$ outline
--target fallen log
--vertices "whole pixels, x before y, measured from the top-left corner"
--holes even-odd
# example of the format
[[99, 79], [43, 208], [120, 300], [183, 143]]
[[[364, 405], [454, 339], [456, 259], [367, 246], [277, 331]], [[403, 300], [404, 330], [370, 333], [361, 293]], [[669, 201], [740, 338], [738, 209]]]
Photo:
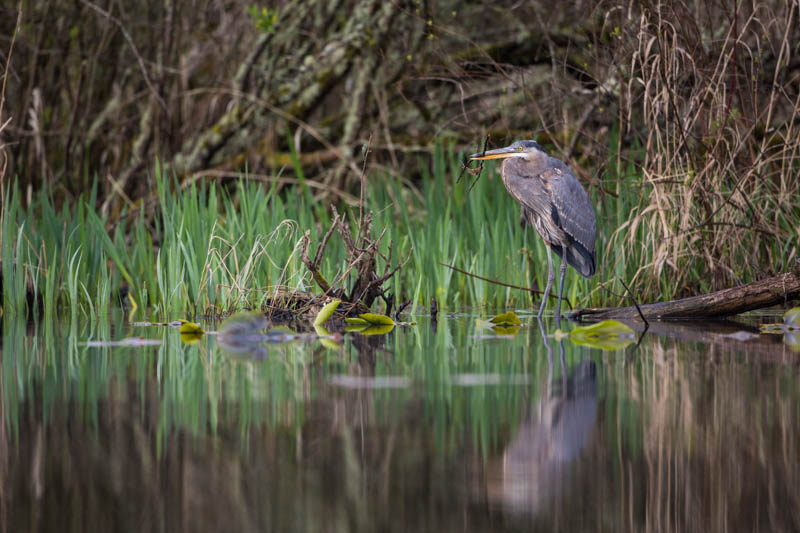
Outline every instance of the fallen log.
[[[639, 306], [645, 318], [662, 319], [680, 319], [721, 317], [734, 315], [748, 311], [784, 304], [790, 300], [800, 298], [800, 272], [789, 272], [738, 287], [721, 290], [713, 293], [664, 302], [645, 304]], [[639, 313], [635, 306], [612, 308], [594, 308], [580, 309], [569, 315], [570, 319], [578, 321], [612, 319], [639, 319]]]

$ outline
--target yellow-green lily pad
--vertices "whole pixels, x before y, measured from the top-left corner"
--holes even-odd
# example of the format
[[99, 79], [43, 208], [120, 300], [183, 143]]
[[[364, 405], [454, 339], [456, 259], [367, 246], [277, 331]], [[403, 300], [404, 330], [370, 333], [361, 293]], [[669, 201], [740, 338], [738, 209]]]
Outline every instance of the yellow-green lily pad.
[[519, 332], [521, 328], [519, 325], [515, 326], [498, 325], [493, 327], [492, 329], [496, 334], [501, 335], [505, 335], [510, 336], [515, 335]]
[[181, 342], [184, 344], [190, 345], [195, 344], [200, 341], [204, 337], [203, 333], [185, 332], [181, 332], [179, 336], [180, 336]]
[[625, 347], [633, 342], [635, 337], [634, 331], [628, 326], [616, 320], [607, 320], [591, 325], [578, 327], [569, 332], [569, 338], [574, 344], [588, 346], [610, 351], [614, 351]]
[[313, 323], [314, 326], [320, 326], [330, 319], [336, 309], [337, 309], [341, 302], [340, 300], [333, 300], [324, 306], [323, 306], [316, 317]]
[[784, 325], [789, 326], [800, 327], [800, 307], [795, 307], [785, 312], [784, 317]]
[[520, 326], [521, 322], [517, 315], [512, 311], [507, 312], [499, 314], [489, 320], [495, 325], [500, 326]]
[[381, 324], [379, 325], [371, 325], [358, 332], [362, 335], [381, 335], [386, 334], [392, 331], [394, 327], [394, 324]]
[[355, 325], [373, 325], [377, 326], [382, 325], [389, 325], [394, 326], [394, 322], [389, 316], [370, 313], [364, 313], [355, 318], [347, 318], [345, 319], [347, 323]]
[[181, 324], [179, 330], [181, 334], [188, 334], [199, 335], [203, 336], [204, 332], [203, 328], [199, 325], [195, 323], [183, 320], [180, 320]]
[[339, 350], [340, 347], [339, 344], [330, 338], [331, 334], [323, 325], [314, 324], [314, 328], [317, 335], [320, 337], [320, 341], [323, 346], [329, 349], [335, 350]]

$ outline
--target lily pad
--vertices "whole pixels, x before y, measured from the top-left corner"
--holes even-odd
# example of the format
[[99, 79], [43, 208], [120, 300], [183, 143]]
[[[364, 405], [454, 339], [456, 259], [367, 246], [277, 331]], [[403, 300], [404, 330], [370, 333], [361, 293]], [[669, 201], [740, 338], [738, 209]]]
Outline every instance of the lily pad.
[[318, 314], [313, 323], [314, 326], [320, 326], [326, 322], [333, 314], [336, 309], [337, 309], [341, 302], [340, 300], [332, 300], [323, 307]]
[[569, 339], [575, 344], [588, 346], [610, 351], [614, 351], [625, 347], [633, 342], [635, 337], [634, 331], [628, 326], [616, 320], [607, 320], [587, 326], [578, 327], [569, 332]]
[[346, 318], [347, 323], [355, 325], [372, 325], [376, 326], [385, 325], [383, 326], [389, 325], [394, 326], [394, 320], [385, 315], [369, 313], [364, 313], [355, 318]]
[[785, 312], [784, 317], [784, 325], [792, 327], [800, 328], [800, 307], [795, 307]]
[[386, 334], [390, 332], [394, 329], [394, 324], [382, 324], [378, 325], [372, 325], [358, 332], [362, 335], [381, 335]]
[[495, 325], [500, 326], [520, 326], [521, 322], [517, 315], [512, 311], [507, 312], [499, 314], [489, 320]]
[[335, 350], [339, 350], [340, 347], [338, 343], [333, 340], [329, 331], [322, 325], [314, 324], [314, 328], [316, 333], [319, 337], [320, 343], [325, 347], [329, 349]]
[[394, 328], [394, 324], [384, 324], [374, 325], [366, 323], [354, 323], [354, 324], [345, 328], [345, 332], [354, 332], [363, 335], [379, 335], [391, 332]]
[[521, 327], [519, 325], [515, 326], [499, 325], [492, 328], [495, 333], [499, 335], [510, 336], [516, 335], [520, 331]]
[[181, 334], [187, 334], [198, 335], [203, 336], [204, 332], [203, 328], [199, 325], [195, 323], [183, 320], [182, 321], [179, 330]]
[[181, 332], [180, 335], [181, 343], [189, 345], [195, 344], [201, 340], [204, 336], [202, 332], [198, 333], [188, 332]]

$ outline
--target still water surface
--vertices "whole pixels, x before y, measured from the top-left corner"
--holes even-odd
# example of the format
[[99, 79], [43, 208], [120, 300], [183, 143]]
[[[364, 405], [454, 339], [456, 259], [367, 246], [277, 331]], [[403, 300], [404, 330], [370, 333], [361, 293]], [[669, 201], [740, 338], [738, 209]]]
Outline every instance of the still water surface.
[[[417, 316], [417, 325], [374, 336], [347, 334], [337, 344], [310, 339], [224, 350], [214, 335], [188, 346], [172, 328], [131, 327], [122, 321], [56, 327], [3, 321], [0, 445], [0, 524], [8, 531], [786, 531], [800, 531], [800, 356], [778, 336], [741, 337], [740, 331], [757, 332], [758, 316], [737, 322], [654, 324], [640, 342], [612, 352], [547, 337], [556, 327], [524, 316], [525, 325], [516, 335], [501, 337], [475, 327], [474, 316], [455, 315], [437, 320]], [[85, 345], [87, 340], [121, 339], [132, 335], [162, 341], [153, 347], [98, 347]]]

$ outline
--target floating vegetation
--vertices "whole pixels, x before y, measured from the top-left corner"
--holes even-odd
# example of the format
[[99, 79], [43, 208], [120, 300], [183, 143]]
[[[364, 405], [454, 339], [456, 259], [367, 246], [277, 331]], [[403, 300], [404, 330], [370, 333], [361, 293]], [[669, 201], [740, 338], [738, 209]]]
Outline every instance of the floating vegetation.
[[760, 324], [760, 332], [763, 334], [779, 334], [783, 335], [783, 342], [791, 348], [795, 352], [800, 352], [800, 307], [795, 307], [786, 311], [783, 316], [785, 322], [781, 323]]
[[347, 323], [354, 325], [381, 326], [387, 326], [385, 325], [393, 326], [395, 323], [393, 319], [385, 315], [369, 313], [364, 313], [356, 317], [345, 319]]
[[615, 320], [606, 320], [587, 326], [576, 327], [568, 333], [569, 340], [577, 345], [583, 345], [609, 351], [614, 351], [624, 348], [635, 341], [635, 334], [633, 330], [625, 324]]
[[783, 316], [785, 322], [781, 323], [769, 323], [760, 325], [760, 329], [761, 333], [774, 334], [783, 334], [789, 332], [800, 332], [800, 307], [795, 307], [786, 311]]
[[322, 307], [322, 308], [315, 319], [313, 323], [314, 326], [321, 326], [330, 319], [336, 309], [337, 309], [341, 302], [340, 300], [333, 300]]
[[[342, 301], [334, 315], [349, 316], [379, 310], [387, 315], [410, 302], [412, 311], [437, 299], [440, 310], [464, 306], [499, 309], [532, 304], [530, 291], [493, 284], [490, 279], [521, 287], [544, 286], [546, 279], [546, 250], [528, 229], [520, 228], [514, 200], [494, 180], [478, 180], [472, 193], [452, 184], [460, 172], [458, 156], [439, 147], [420, 166], [419, 188], [393, 176], [367, 177], [361, 209], [330, 210], [254, 181], [240, 180], [227, 187], [197, 180], [184, 187], [155, 168], [153, 204], [111, 215], [98, 210], [97, 187], [59, 209], [44, 189], [32, 196], [29, 204], [15, 185], [6, 186], [2, 225], [3, 313], [58, 315], [60, 311], [87, 316], [104, 316], [118, 304], [142, 322], [175, 315], [222, 318], [242, 309], [258, 309], [277, 322], [292, 320], [324, 306], [333, 299]], [[622, 179], [636, 169], [611, 166], [606, 171], [605, 186], [615, 194], [595, 198], [599, 220], [597, 249], [605, 251], [594, 280], [585, 280], [569, 272], [565, 297], [581, 307], [621, 304], [625, 297], [614, 292], [615, 279], [627, 279], [641, 301], [679, 297], [675, 284], [656, 284], [642, 275], [642, 268], [658, 260], [651, 247], [631, 245], [632, 234], [649, 240], [647, 221], [628, 220], [649, 199], [651, 187], [629, 188]], [[683, 272], [684, 286], [708, 287], [702, 270]], [[774, 222], [779, 235], [793, 229], [794, 218]], [[444, 265], [452, 265], [485, 278], [465, 276]], [[777, 240], [769, 252], [776, 257], [785, 256]]]
[[490, 319], [490, 322], [497, 326], [520, 326], [521, 322], [519, 318], [512, 310], [508, 312], [499, 314], [494, 317]]
[[498, 336], [511, 336], [515, 335], [520, 331], [522, 324], [518, 316], [512, 310], [495, 316], [488, 320], [480, 319], [475, 320], [476, 325], [480, 328], [486, 329], [490, 329]]

